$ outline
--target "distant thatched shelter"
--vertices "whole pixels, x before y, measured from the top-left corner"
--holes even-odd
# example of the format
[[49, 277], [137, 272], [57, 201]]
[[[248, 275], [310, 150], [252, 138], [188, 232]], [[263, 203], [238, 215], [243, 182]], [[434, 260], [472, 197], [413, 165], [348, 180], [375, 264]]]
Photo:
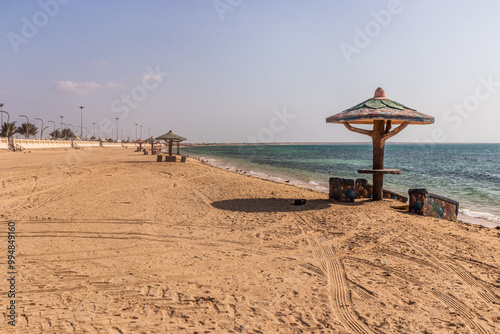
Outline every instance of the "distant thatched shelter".
[[168, 154], [172, 156], [172, 148], [173, 142], [177, 142], [177, 154], [180, 154], [179, 149], [179, 143], [188, 139], [178, 135], [177, 135], [170, 130], [169, 132], [156, 138], [158, 140], [164, 140], [169, 143], [168, 144], [169, 149]]

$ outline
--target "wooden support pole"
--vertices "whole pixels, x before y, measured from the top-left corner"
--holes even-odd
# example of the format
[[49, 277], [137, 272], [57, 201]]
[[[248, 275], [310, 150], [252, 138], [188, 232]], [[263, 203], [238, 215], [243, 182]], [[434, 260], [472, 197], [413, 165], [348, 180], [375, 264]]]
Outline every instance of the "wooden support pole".
[[[384, 124], [385, 122], [382, 120], [374, 120], [374, 127], [372, 136], [373, 152], [373, 169], [384, 169], [384, 156], [385, 140], [383, 137], [385, 133]], [[383, 199], [383, 174], [373, 174], [373, 200], [379, 201]]]
[[168, 152], [171, 157], [172, 154], [172, 148], [173, 140], [171, 139], [169, 139], [169, 152]]
[[180, 147], [180, 143], [178, 140], [177, 142], [177, 154], [180, 155], [180, 148], [179, 145]]

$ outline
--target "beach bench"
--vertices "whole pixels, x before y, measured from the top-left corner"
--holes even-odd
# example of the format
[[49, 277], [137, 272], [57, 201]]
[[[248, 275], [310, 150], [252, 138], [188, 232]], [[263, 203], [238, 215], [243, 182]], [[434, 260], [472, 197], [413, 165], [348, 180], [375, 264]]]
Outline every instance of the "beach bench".
[[186, 156], [182, 156], [180, 162], [183, 163], [181, 162], [186, 162]]
[[165, 162], [176, 162], [176, 156], [172, 155], [169, 155], [165, 156]]
[[424, 188], [420, 189], [409, 189], [409, 211], [420, 215], [444, 219], [456, 221], [458, 215], [459, 203], [451, 199], [438, 195], [430, 193]]
[[160, 154], [158, 154], [157, 157], [157, 162], [162, 162], [163, 158], [164, 157]]
[[[361, 199], [365, 198], [369, 199], [373, 199], [373, 185], [367, 182], [367, 180], [363, 178], [354, 179], [334, 178], [329, 178], [329, 198], [341, 202], [354, 202], [355, 199]], [[399, 201], [403, 203], [407, 203], [408, 197], [386, 189], [383, 189], [383, 199], [391, 199]]]

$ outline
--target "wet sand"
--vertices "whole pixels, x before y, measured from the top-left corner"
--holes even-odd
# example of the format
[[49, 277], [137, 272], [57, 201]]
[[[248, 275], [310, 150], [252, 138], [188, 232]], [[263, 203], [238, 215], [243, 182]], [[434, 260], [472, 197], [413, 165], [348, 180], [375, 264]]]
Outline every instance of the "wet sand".
[[[156, 163], [156, 157], [118, 148], [87, 148], [83, 150], [34, 150], [30, 153], [1, 152], [0, 249], [5, 250], [0, 259], [3, 270], [0, 288], [2, 311], [0, 332], [35, 333], [99, 332], [104, 333], [457, 333], [500, 333], [500, 230], [418, 216], [392, 209], [393, 201], [377, 203], [367, 201], [345, 204], [328, 201], [323, 193], [225, 171], [188, 158], [186, 163]], [[14, 328], [7, 323], [7, 221], [16, 222], [16, 301], [17, 323]], [[307, 198], [306, 206], [291, 205], [296, 198]]]

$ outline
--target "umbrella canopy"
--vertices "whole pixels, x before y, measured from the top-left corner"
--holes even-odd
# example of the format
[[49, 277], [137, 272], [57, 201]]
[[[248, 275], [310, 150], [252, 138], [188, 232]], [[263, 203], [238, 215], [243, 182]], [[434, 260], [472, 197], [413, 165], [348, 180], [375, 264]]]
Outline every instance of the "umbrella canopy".
[[182, 140], [183, 141], [187, 140], [187, 138], [177, 135], [171, 130], [169, 132], [156, 138], [156, 139], [161, 140], [165, 140], [169, 145], [169, 155], [172, 155], [172, 144], [173, 142], [177, 142], [177, 154], [179, 154], [179, 144]]
[[178, 142], [183, 141], [187, 140], [187, 139], [181, 136], [177, 135], [170, 130], [169, 132], [156, 138], [158, 140], [166, 140], [180, 141]]
[[[384, 90], [379, 87], [376, 90], [373, 98], [367, 100], [355, 106], [325, 119], [327, 123], [342, 123], [348, 130], [370, 136], [373, 144], [373, 170], [360, 170], [360, 172], [373, 174], [373, 200], [383, 200], [383, 174], [397, 174], [401, 172], [393, 169], [389, 170], [384, 169], [384, 155], [385, 141], [400, 132], [409, 124], [430, 124], [434, 123], [434, 118], [419, 112], [412, 108], [407, 107], [399, 103], [386, 98]], [[373, 124], [373, 130], [368, 130], [352, 127], [350, 124]], [[392, 124], [401, 124], [396, 128], [391, 130]]]
[[385, 93], [383, 89], [379, 87], [375, 92], [374, 97], [362, 102], [355, 106], [327, 118], [326, 123], [339, 123], [348, 122], [352, 124], [373, 124], [375, 120], [390, 120], [392, 124], [400, 124], [404, 122], [408, 122], [408, 124], [429, 124], [434, 123], [434, 118], [425, 114], [419, 112], [402, 104], [385, 97]]
[[139, 139], [136, 140], [135, 143], [139, 144], [139, 150], [142, 150], [142, 145], [144, 142], [144, 140], [143, 140], [139, 138]]

